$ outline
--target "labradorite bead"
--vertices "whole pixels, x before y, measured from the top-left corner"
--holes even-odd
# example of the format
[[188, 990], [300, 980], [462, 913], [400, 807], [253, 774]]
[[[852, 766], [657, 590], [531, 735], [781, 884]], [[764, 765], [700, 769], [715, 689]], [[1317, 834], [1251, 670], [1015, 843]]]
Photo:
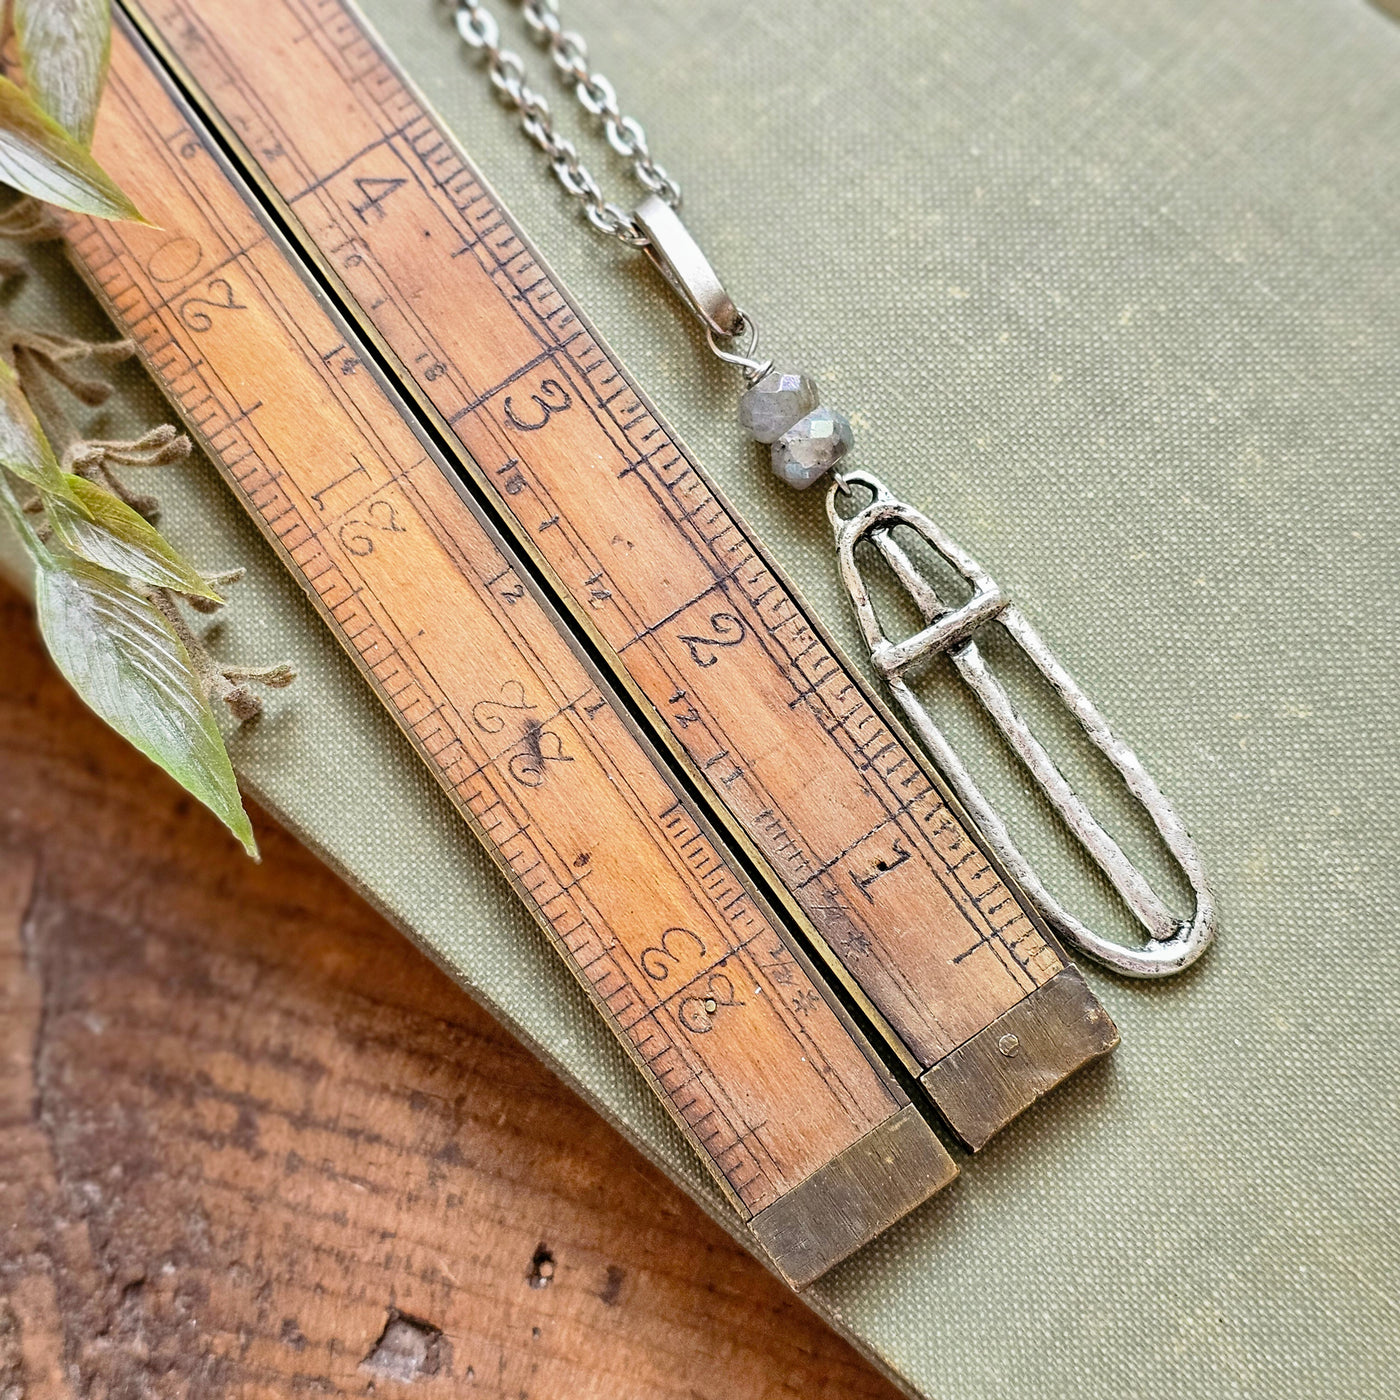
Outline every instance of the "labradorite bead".
[[807, 375], [792, 371], [772, 370], [741, 396], [739, 410], [740, 423], [752, 438], [760, 443], [771, 444], [818, 406], [818, 394], [814, 381]]
[[830, 408], [816, 408], [785, 432], [771, 447], [773, 471], [781, 480], [798, 490], [806, 489], [837, 464], [853, 446], [853, 431], [846, 416]]

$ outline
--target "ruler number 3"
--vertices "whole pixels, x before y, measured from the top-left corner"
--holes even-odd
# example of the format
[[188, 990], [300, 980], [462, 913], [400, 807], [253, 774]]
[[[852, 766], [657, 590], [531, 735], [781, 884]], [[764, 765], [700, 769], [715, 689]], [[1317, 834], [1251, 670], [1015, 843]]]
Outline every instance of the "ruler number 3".
[[530, 399], [540, 412], [535, 420], [525, 420], [517, 414], [512, 396], [507, 396], [504, 401], [504, 412], [506, 418], [512, 426], [521, 431], [536, 431], [543, 428], [555, 414], [564, 412], [572, 407], [573, 400], [567, 390], [554, 378], [546, 378], [540, 382], [539, 391], [530, 395]]
[[658, 945], [651, 945], [643, 949], [639, 959], [641, 967], [648, 978], [655, 982], [665, 982], [669, 977], [671, 968], [680, 962], [680, 952], [676, 949], [684, 950], [687, 940], [694, 945], [698, 956], [703, 958], [707, 951], [704, 941], [692, 930], [679, 926], [665, 929]]

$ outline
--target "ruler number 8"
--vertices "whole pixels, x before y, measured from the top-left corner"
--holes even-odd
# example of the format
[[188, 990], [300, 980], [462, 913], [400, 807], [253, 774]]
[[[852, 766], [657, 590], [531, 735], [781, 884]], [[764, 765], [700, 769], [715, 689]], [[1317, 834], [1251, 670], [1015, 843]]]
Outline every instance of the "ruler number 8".
[[739, 1007], [746, 1004], [736, 996], [732, 980], [725, 973], [717, 972], [708, 977], [705, 996], [689, 995], [679, 1003], [678, 1017], [682, 1026], [692, 1034], [706, 1034], [713, 1030], [714, 1022], [719, 1010], [724, 1007]]

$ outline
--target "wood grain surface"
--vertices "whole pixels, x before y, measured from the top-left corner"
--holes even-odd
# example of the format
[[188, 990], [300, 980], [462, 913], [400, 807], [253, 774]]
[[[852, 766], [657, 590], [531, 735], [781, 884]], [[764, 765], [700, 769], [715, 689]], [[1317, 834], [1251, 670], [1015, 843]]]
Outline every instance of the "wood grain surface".
[[8, 1399], [329, 1395], [635, 1398], [894, 1397], [894, 1390], [333, 875], [270, 821], [255, 813], [264, 864], [248, 863], [211, 818], [82, 708], [43, 656], [26, 603], [0, 585], [4, 683], [0, 687], [0, 1395]]
[[[709, 799], [716, 816], [753, 846], [836, 975], [877, 1009], [911, 1072], [923, 1074], [1062, 972], [1067, 960], [1022, 897], [1008, 884], [909, 741], [889, 724], [755, 540], [596, 335], [446, 129], [436, 120], [345, 0], [122, 0], [177, 69], [195, 101], [369, 337], [519, 546], [535, 560], [571, 614]], [[985, 1140], [994, 1107], [997, 1127], [1088, 1060], [1071, 1016], [1063, 1037], [1018, 1060], [1026, 1092], [1005, 1100], [993, 1085], [979, 1098], [966, 1070], [925, 1083], [939, 1110], [965, 1141]], [[138, 186], [146, 160], [111, 123], [95, 149], [125, 187]], [[120, 320], [126, 287], [122, 278], [102, 288]], [[658, 317], [674, 314], [658, 283]], [[967, 1123], [955, 1115], [968, 1102], [977, 1111]]]
[[[151, 226], [73, 220], [69, 248], [294, 579], [526, 903], [744, 1219], [767, 1241], [777, 1204], [813, 1247], [772, 1256], [794, 1285], [807, 1284], [955, 1176], [951, 1158], [806, 963], [803, 952], [642, 735], [601, 673], [590, 668], [560, 619], [368, 363], [368, 350], [317, 296], [291, 252], [255, 212], [179, 101], [122, 31], [115, 36], [99, 157], [151, 220]], [[859, 1211], [831, 1211], [821, 1187], [854, 1156], [864, 1164], [853, 1192]]]

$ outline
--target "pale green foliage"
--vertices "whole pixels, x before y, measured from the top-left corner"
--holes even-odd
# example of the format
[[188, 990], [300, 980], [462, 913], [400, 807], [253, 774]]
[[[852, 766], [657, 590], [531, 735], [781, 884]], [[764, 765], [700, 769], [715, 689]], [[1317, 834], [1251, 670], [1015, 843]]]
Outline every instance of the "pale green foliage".
[[109, 0], [15, 0], [13, 15], [21, 62], [34, 102], [79, 143], [86, 145], [91, 142], [110, 53], [111, 23]]
[[24, 394], [14, 370], [0, 358], [0, 465], [46, 494], [59, 499], [68, 499], [76, 510], [86, 509], [72, 495], [65, 475]]
[[99, 218], [141, 220], [141, 214], [96, 163], [88, 150], [38, 107], [32, 98], [7, 78], [0, 77], [0, 181], [47, 203]]
[[[113, 728], [150, 757], [221, 818], [251, 854], [257, 854], [252, 832], [206, 690], [183, 640], [148, 590], [159, 587], [217, 601], [218, 594], [139, 514], [95, 483], [62, 471], [9, 366], [0, 360], [0, 512], [11, 520], [34, 563], [36, 603], [41, 629], [51, 656], [80, 697]], [[38, 510], [26, 510], [16, 495], [7, 472], [36, 488]], [[51, 542], [44, 541], [38, 523], [42, 519], [51, 529]], [[55, 540], [71, 553], [50, 547]]]
[[0, 76], [0, 181], [40, 201], [104, 219], [142, 220], [140, 213], [93, 159], [89, 149], [110, 55], [111, 21], [109, 0], [14, 0], [14, 24], [26, 87]]
[[[149, 510], [110, 473], [111, 463], [150, 464], [178, 456], [172, 430], [158, 431], [132, 443], [78, 442], [60, 462], [33, 407], [51, 424], [59, 420], [46, 375], [92, 406], [107, 396], [105, 383], [77, 379], [67, 362], [130, 353], [130, 346], [105, 346], [7, 329], [0, 347], [0, 515], [9, 519], [34, 563], [36, 607], [47, 650], [77, 693], [96, 713], [218, 815], [251, 854], [257, 855], [253, 835], [211, 703], [211, 694], [223, 698], [241, 719], [256, 713], [259, 703], [247, 684], [286, 685], [291, 669], [220, 669], [175, 606], [180, 595], [207, 612], [223, 601], [210, 582], [178, 554], [131, 502]], [[108, 63], [111, 19], [108, 0], [15, 0], [13, 12], [26, 89], [0, 76], [0, 180], [38, 201], [105, 218], [141, 218], [88, 152]], [[13, 227], [39, 231], [45, 222], [27, 212]], [[18, 266], [8, 259], [1, 280]]]
[[46, 514], [56, 539], [77, 557], [121, 574], [140, 583], [218, 602], [223, 600], [191, 565], [182, 558], [147, 520], [104, 488], [77, 475], [64, 474], [64, 481], [75, 501], [51, 497], [46, 503]]
[[65, 558], [47, 551], [37, 562], [35, 594], [40, 627], [51, 657], [82, 699], [113, 728], [164, 769], [225, 822], [251, 855], [256, 853], [253, 835], [216, 720], [182, 641], [149, 597], [120, 574], [80, 559]]

